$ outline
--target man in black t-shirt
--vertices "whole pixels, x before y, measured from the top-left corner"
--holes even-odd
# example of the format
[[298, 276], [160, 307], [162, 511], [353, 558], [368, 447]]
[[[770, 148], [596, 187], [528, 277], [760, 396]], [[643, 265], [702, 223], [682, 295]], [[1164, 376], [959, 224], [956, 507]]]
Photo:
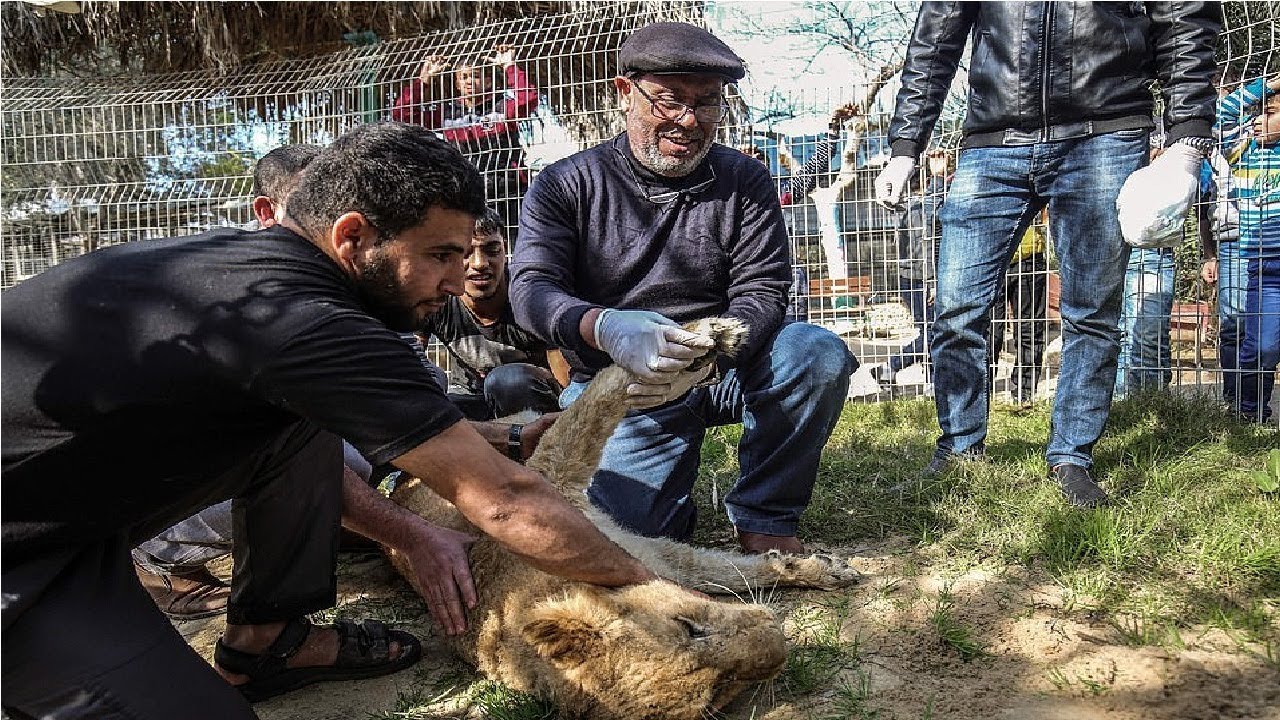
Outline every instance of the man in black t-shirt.
[[[650, 571], [603, 536], [540, 475], [502, 456], [472, 425], [464, 422], [396, 331], [413, 330], [462, 288], [463, 258], [483, 199], [480, 176], [455, 150], [420, 127], [383, 122], [353, 128], [315, 158], [292, 197], [281, 225], [253, 234], [227, 227], [196, 236], [117, 245], [63, 263], [7, 291], [0, 312], [3, 478], [3, 707], [12, 716], [87, 718], [122, 712], [137, 718], [252, 718], [248, 703], [321, 680], [364, 678], [405, 667], [420, 657], [417, 639], [374, 622], [311, 627], [304, 616], [335, 604], [336, 538], [342, 511], [340, 436], [374, 463], [390, 462], [427, 483], [481, 530], [544, 571], [613, 587], [656, 579]], [[185, 644], [138, 584], [128, 552], [135, 543], [212, 503], [234, 497], [235, 567], [226, 629], [214, 655], [219, 675]], [[367, 510], [375, 536], [414, 532], [414, 515], [384, 504]], [[418, 590], [448, 612], [450, 634], [465, 628], [463, 601], [456, 582]], [[441, 562], [428, 552], [410, 562]]]
[[[185, 519], [133, 549], [132, 554], [141, 583], [166, 615], [177, 620], [197, 619], [224, 613], [230, 597], [230, 585], [211, 573], [207, 565], [232, 553], [232, 501], [225, 500]], [[254, 167], [253, 192], [254, 230], [276, 226], [285, 217], [289, 196], [297, 186], [306, 167], [323, 149], [320, 145], [300, 144], [283, 146], [267, 153]], [[452, 563], [417, 562], [417, 586], [430, 587], [439, 583], [433, 573], [456, 569], [461, 573], [456, 582], [465, 598], [475, 591], [462, 558], [468, 538], [447, 529], [424, 523], [417, 525], [418, 532], [398, 534], [408, 545], [396, 546], [393, 538], [383, 538], [384, 544], [406, 554], [432, 553], [437, 558], [454, 558]], [[343, 490], [345, 511], [342, 524], [349, 527], [370, 527], [360, 512], [390, 502], [370, 490], [365, 484], [381, 478], [359, 451], [343, 441]], [[423, 358], [424, 364], [442, 388], [447, 384], [443, 370]], [[442, 627], [449, 627], [449, 620], [437, 603], [428, 606]], [[527, 436], [542, 429], [542, 424], [531, 424], [525, 438], [534, 446], [539, 438]]]
[[507, 257], [500, 216], [490, 207], [477, 221], [466, 262], [463, 293], [448, 300], [444, 308], [430, 317], [419, 333], [424, 343], [432, 334], [444, 345], [452, 360], [449, 376], [448, 396], [471, 420], [484, 420], [511, 415], [526, 409], [549, 414], [559, 410], [558, 397], [562, 389], [550, 369], [547, 344], [517, 324], [508, 300]]

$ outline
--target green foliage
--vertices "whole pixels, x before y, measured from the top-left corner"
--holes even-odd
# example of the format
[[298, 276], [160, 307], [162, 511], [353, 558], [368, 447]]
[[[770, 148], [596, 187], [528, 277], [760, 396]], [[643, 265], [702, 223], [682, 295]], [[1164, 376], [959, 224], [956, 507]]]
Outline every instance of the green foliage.
[[859, 642], [856, 637], [851, 641], [843, 640], [842, 630], [850, 611], [850, 597], [838, 596], [821, 605], [800, 608], [791, 618], [792, 634], [798, 638], [790, 649], [780, 679], [784, 688], [793, 695], [804, 695], [830, 686], [832, 680], [839, 672], [856, 664], [859, 658]]
[[930, 624], [944, 645], [956, 651], [965, 663], [988, 654], [983, 644], [975, 638], [973, 631], [956, 618], [954, 612], [955, 601], [949, 584], [940, 591], [929, 619]]
[[855, 669], [852, 683], [847, 679], [841, 681], [836, 690], [833, 707], [836, 712], [828, 717], [828, 720], [875, 720], [880, 717], [880, 711], [869, 706], [869, 702], [871, 695], [871, 673], [860, 669]]
[[515, 692], [496, 682], [482, 682], [473, 688], [471, 698], [477, 707], [482, 710], [486, 718], [493, 720], [553, 720], [558, 716], [554, 706], [525, 693]]
[[1280, 449], [1272, 449], [1268, 455], [1263, 471], [1253, 471], [1253, 477], [1258, 488], [1264, 493], [1273, 493], [1280, 489]]
[[241, 195], [248, 195], [252, 188], [252, 173], [256, 162], [252, 156], [246, 153], [233, 151], [218, 156], [202, 163], [196, 169], [195, 176], [199, 178], [226, 178], [231, 179], [231, 186], [226, 192]]

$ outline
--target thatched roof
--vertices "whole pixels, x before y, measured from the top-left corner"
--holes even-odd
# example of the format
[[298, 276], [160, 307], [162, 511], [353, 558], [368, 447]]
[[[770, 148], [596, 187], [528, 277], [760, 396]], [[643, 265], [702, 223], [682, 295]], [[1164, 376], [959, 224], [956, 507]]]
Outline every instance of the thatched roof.
[[94, 0], [58, 4], [80, 12], [67, 13], [50, 8], [48, 2], [0, 2], [0, 32], [3, 36], [3, 66], [5, 75], [103, 74], [103, 63], [116, 65], [119, 72], [163, 73], [201, 69], [224, 72], [266, 60], [303, 57], [340, 50], [346, 34], [371, 32], [383, 40], [510, 18], [564, 12], [592, 4], [586, 0], [498, 2], [486, 1], [458, 2], [214, 2], [185, 0], [166, 2], [117, 2]]

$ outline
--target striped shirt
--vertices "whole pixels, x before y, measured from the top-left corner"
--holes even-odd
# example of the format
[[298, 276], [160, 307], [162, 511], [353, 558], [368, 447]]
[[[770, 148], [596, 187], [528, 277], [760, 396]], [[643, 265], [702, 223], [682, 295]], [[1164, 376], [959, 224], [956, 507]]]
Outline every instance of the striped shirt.
[[1219, 101], [1218, 123], [1223, 144], [1228, 147], [1224, 153], [1230, 166], [1229, 184], [1226, 195], [1235, 206], [1239, 216], [1240, 252], [1243, 258], [1280, 257], [1280, 149], [1274, 146], [1262, 146], [1250, 133], [1252, 118], [1247, 112], [1250, 107], [1265, 100], [1268, 93], [1263, 77], [1243, 85]]

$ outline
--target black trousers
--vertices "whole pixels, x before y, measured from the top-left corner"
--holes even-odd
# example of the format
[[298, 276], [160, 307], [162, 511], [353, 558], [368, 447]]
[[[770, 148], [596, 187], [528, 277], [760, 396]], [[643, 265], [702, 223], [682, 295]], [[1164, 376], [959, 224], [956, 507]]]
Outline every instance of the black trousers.
[[192, 514], [207, 505], [233, 496], [234, 570], [228, 620], [233, 623], [256, 624], [283, 621], [336, 604], [336, 557], [342, 506], [341, 482], [342, 452], [340, 439], [311, 425], [298, 422], [227, 471], [215, 476], [185, 500], [156, 510], [145, 528], [129, 528], [100, 542], [51, 552], [3, 571], [3, 707], [15, 719], [44, 717], [123, 720], [182, 719], [232, 720], [257, 717], [238, 690], [225, 682], [182, 638], [142, 588], [133, 569], [130, 551], [137, 540]]
[[[1009, 268], [1004, 286], [995, 301], [992, 312], [991, 339], [991, 376], [993, 385], [996, 362], [1004, 345], [1005, 325], [1011, 324], [1016, 353], [1016, 360], [1010, 374], [1009, 389], [1014, 401], [1020, 403], [1031, 402], [1042, 375], [1043, 358], [1046, 346], [1048, 289], [1047, 274], [1047, 260], [1044, 253], [1038, 253], [1022, 260]], [[1007, 308], [1012, 310], [1012, 318], [1008, 317]]]

